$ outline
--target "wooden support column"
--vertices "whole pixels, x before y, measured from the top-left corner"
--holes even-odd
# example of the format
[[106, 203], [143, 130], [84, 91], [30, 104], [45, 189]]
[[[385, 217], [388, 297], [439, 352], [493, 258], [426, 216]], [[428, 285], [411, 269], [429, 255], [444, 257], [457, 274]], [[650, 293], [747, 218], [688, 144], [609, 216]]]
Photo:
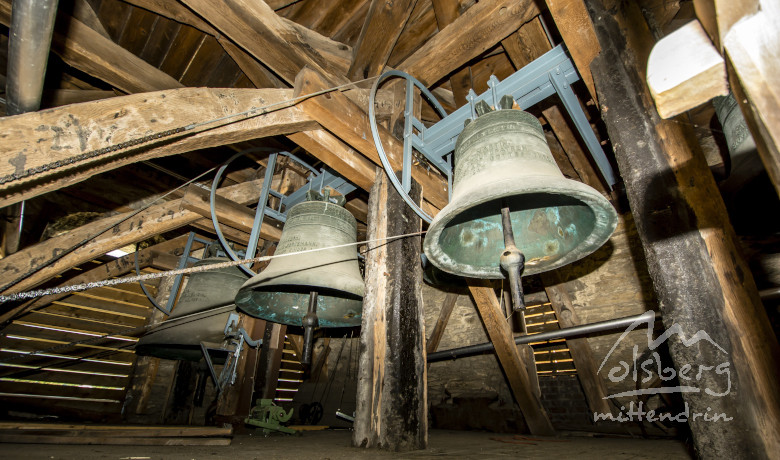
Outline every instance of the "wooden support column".
[[[690, 415], [688, 419], [698, 456], [702, 458], [772, 458], [780, 451], [780, 349], [758, 294], [753, 277], [739, 250], [735, 235], [714, 180], [688, 126], [658, 118], [645, 83], [646, 48], [653, 40], [636, 4], [620, 3], [615, 14], [603, 10], [597, 2], [587, 2], [602, 51], [591, 66], [604, 120], [615, 149], [617, 161], [626, 189], [666, 327], [680, 331], [667, 340], [672, 358], [680, 371], [692, 366], [696, 379], [688, 383], [701, 391], [682, 393]], [[712, 422], [703, 417], [693, 417], [694, 413], [725, 414], [729, 421]], [[680, 338], [692, 339], [701, 330], [718, 346], [706, 340], [685, 344]], [[721, 367], [720, 374], [711, 369], [700, 372], [700, 365]]]
[[[604, 381], [598, 374], [598, 366], [593, 356], [592, 350], [586, 338], [578, 338], [576, 339], [567, 339], [566, 342], [575, 365], [577, 373], [591, 411], [606, 414], [611, 413], [611, 408], [607, 399], [608, 394]], [[561, 328], [567, 328], [577, 326], [582, 324], [575, 311], [570, 297], [562, 283], [559, 275], [555, 271], [542, 274], [542, 278], [548, 298]]]
[[[358, 379], [356, 416], [354, 425], [353, 446], [379, 448], [394, 451], [406, 451], [426, 448], [428, 440], [427, 413], [427, 378], [422, 291], [422, 270], [420, 262], [420, 236], [379, 242], [369, 244], [366, 259], [366, 293], [364, 299]], [[418, 232], [422, 222], [396, 191], [382, 171], [370, 193], [368, 220], [368, 240], [375, 240], [397, 235]], [[419, 185], [414, 180], [410, 196], [419, 203], [421, 198]]]
[[484, 324], [509, 382], [513, 394], [519, 405], [531, 433], [539, 435], [554, 435], [555, 432], [539, 397], [533, 389], [532, 383], [513, 338], [512, 331], [504, 316], [492, 286], [488, 280], [468, 279], [469, 288]]
[[[253, 397], [261, 352], [261, 348], [252, 348], [245, 345], [245, 349], [242, 353], [237, 364], [237, 371], [235, 383], [224, 389], [217, 400], [216, 419], [217, 423], [230, 423], [236, 430], [244, 426], [244, 419], [248, 416], [253, 403]], [[253, 340], [262, 339], [266, 328], [266, 321], [240, 314], [239, 327], [244, 328]]]
[[[174, 377], [167, 401], [163, 419], [163, 424], [176, 425], [186, 425], [190, 423], [191, 415], [193, 408], [194, 396], [198, 380], [198, 371], [199, 363], [190, 361], [177, 361]], [[201, 378], [207, 378], [203, 374]]]

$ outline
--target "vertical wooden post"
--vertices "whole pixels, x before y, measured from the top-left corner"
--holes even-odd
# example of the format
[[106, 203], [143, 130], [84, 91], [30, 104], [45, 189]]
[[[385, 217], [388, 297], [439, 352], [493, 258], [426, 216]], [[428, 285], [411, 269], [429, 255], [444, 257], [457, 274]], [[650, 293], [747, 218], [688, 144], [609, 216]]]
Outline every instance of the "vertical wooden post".
[[490, 282], [486, 280], [469, 279], [469, 288], [486, 328], [508, 380], [511, 388], [531, 432], [540, 435], [554, 435], [555, 432], [539, 397], [535, 392], [527, 371], [514, 340], [510, 327], [502, 313], [500, 305]]
[[[229, 423], [233, 425], [235, 430], [242, 427], [244, 419], [248, 415], [253, 403], [253, 396], [255, 388], [255, 380], [258, 370], [260, 350], [246, 346], [237, 363], [235, 383], [224, 389], [217, 400], [216, 417], [218, 422]], [[265, 321], [242, 314], [238, 326], [245, 329], [252, 339], [256, 340], [263, 337], [266, 325]]]
[[[358, 378], [356, 419], [354, 424], [353, 445], [399, 451], [405, 451], [426, 448], [428, 439], [427, 420], [427, 379], [422, 294], [421, 290], [422, 272], [420, 261], [420, 236], [385, 241], [380, 239], [396, 235], [418, 232], [422, 222], [398, 194], [383, 171], [379, 171], [370, 195], [368, 217], [368, 240], [381, 240], [369, 244], [366, 256], [366, 292], [364, 300]], [[414, 181], [410, 195], [419, 204], [421, 195], [419, 186]]]
[[[665, 327], [680, 331], [666, 340], [680, 375], [686, 369], [696, 369], [695, 380], [684, 382], [700, 391], [683, 393], [696, 450], [701, 458], [770, 458], [780, 453], [780, 349], [759, 297], [752, 275], [739, 250], [734, 232], [712, 175], [688, 127], [673, 120], [661, 120], [657, 114], [645, 83], [644, 67], [652, 38], [636, 4], [620, 3], [615, 14], [605, 11], [596, 1], [587, 3], [602, 51], [591, 65], [605, 123], [615, 149], [616, 157], [644, 248], [649, 271], [656, 289]], [[713, 340], [692, 340], [702, 330]], [[723, 413], [730, 420], [713, 422], [712, 416]], [[701, 365], [720, 366], [720, 372], [702, 369]]]

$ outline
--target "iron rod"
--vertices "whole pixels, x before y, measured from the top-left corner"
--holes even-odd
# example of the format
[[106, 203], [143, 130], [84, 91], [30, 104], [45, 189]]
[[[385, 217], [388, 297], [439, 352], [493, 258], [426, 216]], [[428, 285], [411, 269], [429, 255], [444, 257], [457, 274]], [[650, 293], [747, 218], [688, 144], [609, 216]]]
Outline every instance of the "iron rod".
[[[583, 325], [530, 335], [519, 336], [515, 338], [515, 343], [519, 345], [535, 342], [593, 334], [599, 332], [607, 331], [616, 329], [625, 328], [637, 321], [646, 320], [648, 321], [654, 318], [654, 312], [650, 311], [642, 314]], [[484, 352], [493, 350], [494, 346], [491, 342], [446, 350], [428, 354], [427, 359], [428, 363], [447, 360], [469, 355], [479, 354]]]

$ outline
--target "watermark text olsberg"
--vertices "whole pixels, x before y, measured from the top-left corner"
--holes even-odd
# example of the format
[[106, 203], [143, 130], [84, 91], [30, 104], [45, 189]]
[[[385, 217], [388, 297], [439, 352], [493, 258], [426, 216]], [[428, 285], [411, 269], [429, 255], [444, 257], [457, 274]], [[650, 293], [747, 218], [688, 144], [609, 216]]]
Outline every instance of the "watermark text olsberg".
[[[713, 397], [727, 396], [731, 390], [731, 381], [730, 362], [727, 358], [728, 353], [704, 331], [700, 330], [689, 339], [685, 337], [680, 326], [676, 324], [667, 329], [656, 339], [652, 339], [655, 312], [647, 312], [631, 324], [619, 338], [604, 358], [598, 370], [599, 374], [618, 346], [628, 334], [642, 324], [647, 324], [647, 351], [639, 356], [639, 345], [632, 346], [632, 362], [621, 360], [607, 372], [607, 377], [613, 384], [630, 380], [634, 389], [606, 396], [605, 399], [661, 394], [680, 393], [704, 393]], [[607, 420], [623, 422], [642, 421], [652, 422], [659, 421], [687, 422], [700, 418], [708, 422], [729, 421], [733, 419], [722, 413], [711, 413], [712, 409], [708, 406], [705, 412], [691, 412], [686, 401], [682, 411], [676, 414], [643, 409], [643, 402], [638, 400], [638, 406], [634, 409], [634, 401], [630, 401], [628, 411], [625, 406], [620, 406], [620, 411], [617, 415], [611, 414], [594, 413], [594, 421]], [[722, 362], [708, 363], [682, 364], [678, 369], [662, 364], [661, 354], [656, 350], [673, 335], [677, 336], [684, 347], [691, 347], [702, 341], [713, 346], [723, 357]], [[662, 385], [650, 385], [657, 378]]]

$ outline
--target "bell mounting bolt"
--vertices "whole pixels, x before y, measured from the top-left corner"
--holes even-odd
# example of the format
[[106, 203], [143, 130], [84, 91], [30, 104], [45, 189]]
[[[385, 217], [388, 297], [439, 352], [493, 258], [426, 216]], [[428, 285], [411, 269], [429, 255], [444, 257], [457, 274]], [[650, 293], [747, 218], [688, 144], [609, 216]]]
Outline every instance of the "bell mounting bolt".
[[504, 203], [501, 210], [503, 234], [504, 238], [505, 248], [500, 257], [500, 265], [508, 274], [513, 306], [515, 311], [525, 310], [526, 307], [524, 302], [521, 277], [525, 267], [525, 255], [516, 247], [511, 222], [509, 207]]

